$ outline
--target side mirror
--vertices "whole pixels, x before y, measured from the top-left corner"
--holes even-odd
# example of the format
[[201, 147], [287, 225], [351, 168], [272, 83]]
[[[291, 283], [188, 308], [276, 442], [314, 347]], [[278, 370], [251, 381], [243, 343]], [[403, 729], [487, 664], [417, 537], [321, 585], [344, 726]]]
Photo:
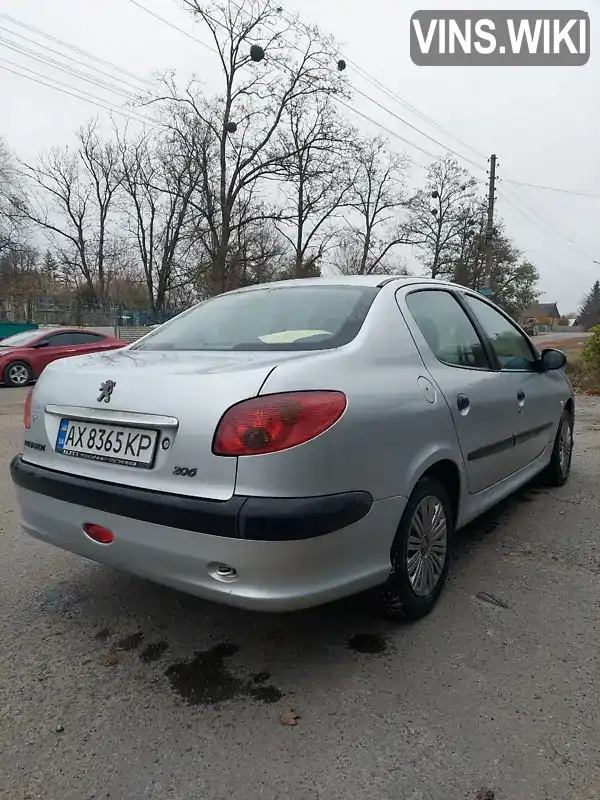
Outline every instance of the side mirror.
[[44, 340], [33, 345], [33, 346], [35, 349], [47, 347], [48, 345], [49, 344], [47, 340]]
[[563, 352], [553, 348], [543, 349], [541, 356], [541, 365], [545, 371], [550, 371], [563, 369], [567, 362], [567, 358]]

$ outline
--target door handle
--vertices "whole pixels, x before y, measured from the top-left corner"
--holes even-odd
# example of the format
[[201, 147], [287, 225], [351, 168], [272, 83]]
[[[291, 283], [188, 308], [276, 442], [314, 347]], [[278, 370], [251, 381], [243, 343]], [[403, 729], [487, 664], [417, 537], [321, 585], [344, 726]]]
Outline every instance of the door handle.
[[522, 408], [524, 404], [526, 397], [525, 393], [522, 389], [518, 389], [517, 393], [517, 397], [519, 408]]
[[459, 412], [463, 415], [467, 413], [470, 407], [470, 399], [463, 394], [459, 394], [457, 397], [457, 405]]

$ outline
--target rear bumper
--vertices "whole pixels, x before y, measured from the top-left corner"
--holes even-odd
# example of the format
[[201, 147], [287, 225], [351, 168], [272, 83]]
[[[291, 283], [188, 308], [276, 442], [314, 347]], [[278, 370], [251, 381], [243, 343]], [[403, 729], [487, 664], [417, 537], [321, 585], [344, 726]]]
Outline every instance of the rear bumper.
[[373, 504], [373, 498], [369, 493], [357, 491], [340, 494], [303, 498], [266, 498], [235, 495], [226, 502], [160, 492], [104, 482], [42, 468], [24, 461], [20, 454], [12, 459], [10, 467], [12, 480], [19, 487], [50, 498], [131, 519], [209, 535], [265, 541], [284, 541], [311, 538], [324, 535], [356, 523], [368, 514]]
[[[80, 502], [77, 487], [72, 498], [56, 497], [56, 473], [34, 467], [16, 458], [11, 465], [21, 512], [21, 524], [26, 532], [36, 538], [93, 560], [205, 598], [249, 609], [271, 611], [289, 611], [321, 604], [368, 588], [384, 582], [390, 571], [389, 554], [396, 529], [406, 503], [405, 497], [395, 497], [370, 503], [367, 513], [341, 529], [324, 532], [322, 517], [316, 519], [319, 535], [310, 534], [306, 515], [292, 516], [293, 505], [286, 505], [286, 515], [263, 514], [268, 535], [261, 539], [242, 536], [249, 526], [240, 523], [240, 509], [236, 513], [238, 535], [193, 530], [166, 521], [164, 515], [151, 521], [106, 508], [98, 509]], [[83, 525], [90, 522], [110, 528], [116, 537], [110, 545], [97, 544], [84, 534]], [[224, 580], [216, 571], [220, 563], [236, 570], [236, 579]], [[262, 518], [253, 512], [250, 528], [257, 530]], [[271, 509], [282, 508], [281, 501], [274, 499]], [[294, 501], [298, 509], [307, 508], [299, 501]], [[34, 477], [51, 483], [34, 483]], [[249, 498], [241, 498], [241, 510]], [[82, 479], [64, 476], [69, 482]], [[172, 496], [162, 495], [163, 503]], [[327, 517], [331, 525], [335, 515]]]

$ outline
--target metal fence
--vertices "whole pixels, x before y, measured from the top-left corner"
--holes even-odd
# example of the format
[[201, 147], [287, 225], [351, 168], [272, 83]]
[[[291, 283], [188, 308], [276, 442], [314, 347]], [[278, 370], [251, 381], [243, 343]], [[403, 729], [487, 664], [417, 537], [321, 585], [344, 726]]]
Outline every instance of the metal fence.
[[29, 300], [25, 303], [0, 301], [0, 320], [15, 322], [33, 322], [43, 326], [71, 326], [116, 327], [121, 328], [130, 326], [145, 327], [163, 323], [180, 313], [184, 309], [170, 309], [155, 313], [149, 309], [128, 309], [111, 303], [97, 304], [80, 303], [76, 301], [58, 302], [52, 298], [41, 297], [34, 300]]

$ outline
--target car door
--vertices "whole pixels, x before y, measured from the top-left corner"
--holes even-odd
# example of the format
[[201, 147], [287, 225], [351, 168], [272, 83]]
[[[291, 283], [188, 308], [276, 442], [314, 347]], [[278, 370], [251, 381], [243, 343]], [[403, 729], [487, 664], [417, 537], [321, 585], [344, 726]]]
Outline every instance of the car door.
[[529, 339], [523, 334], [509, 317], [481, 297], [464, 292], [464, 299], [477, 318], [490, 341], [505, 380], [509, 382], [517, 413], [515, 419], [515, 453], [520, 468], [526, 466], [541, 456], [548, 444], [554, 440], [562, 410], [556, 373], [546, 372], [541, 369], [538, 355]]
[[478, 331], [452, 290], [431, 287], [414, 289], [398, 292], [397, 298], [425, 366], [446, 400], [451, 413], [464, 461], [470, 493], [483, 491], [506, 477], [517, 469], [514, 454], [514, 430], [516, 411], [515, 399], [511, 381], [495, 367], [489, 345], [482, 333]]

